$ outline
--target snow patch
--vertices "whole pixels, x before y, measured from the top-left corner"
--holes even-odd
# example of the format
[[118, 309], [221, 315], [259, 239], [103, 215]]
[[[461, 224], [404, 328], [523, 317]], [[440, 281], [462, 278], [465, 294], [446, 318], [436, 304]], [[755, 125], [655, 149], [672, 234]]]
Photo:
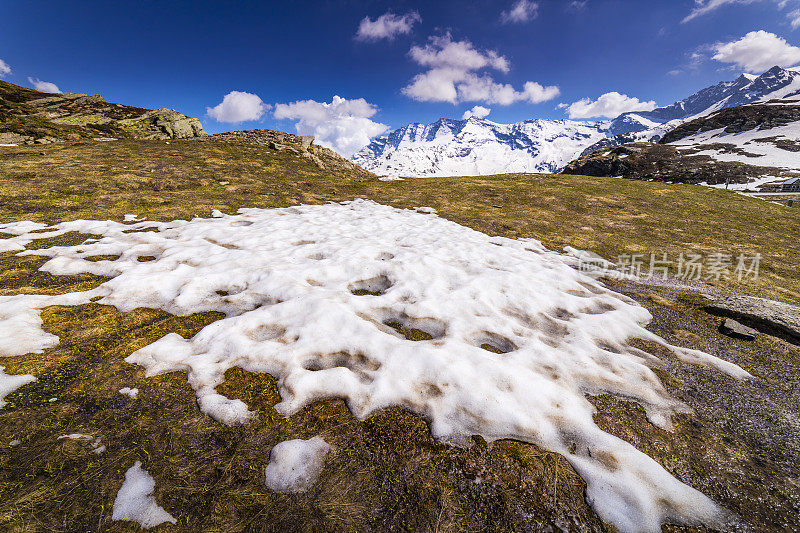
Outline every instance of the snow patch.
[[[645, 339], [669, 348], [682, 360], [716, 368], [742, 379], [750, 375], [740, 367], [705, 353], [671, 346], [644, 327], [653, 318], [645, 308], [579, 271], [578, 258], [545, 249], [538, 241], [491, 237], [433, 215], [358, 200], [346, 203], [273, 209], [241, 209], [239, 214], [163, 222], [74, 221], [56, 225], [52, 231], [77, 231], [103, 236], [76, 246], [23, 251], [52, 258], [40, 269], [58, 275], [92, 273], [113, 278], [91, 291], [56, 297], [24, 295], [0, 298], [0, 310], [12, 301], [29, 320], [28, 329], [7, 328], [11, 346], [29, 337], [28, 345], [36, 349], [58, 341], [40, 330], [39, 309], [56, 301], [72, 301], [71, 306], [93, 299], [126, 312], [141, 306], [159, 308], [179, 316], [208, 311], [221, 311], [226, 317], [205, 327], [190, 340], [173, 333], [131, 354], [126, 361], [144, 366], [148, 376], [179, 370], [187, 373], [202, 411], [228, 425], [253, 417], [243, 401], [229, 399], [215, 391], [232, 367], [276, 376], [282, 400], [275, 408], [286, 416], [319, 399], [343, 398], [357, 418], [390, 406], [404, 406], [428, 420], [434, 438], [462, 444], [479, 434], [489, 441], [511, 437], [563, 455], [587, 482], [587, 499], [602, 518], [624, 531], [659, 531], [663, 522], [720, 527], [728, 515], [703, 494], [675, 479], [656, 462], [624, 441], [602, 431], [593, 421], [594, 408], [585, 395], [612, 393], [641, 403], [652, 423], [669, 430], [672, 414], [688, 408], [669, 395], [651, 368], [659, 359], [630, 345], [632, 339]], [[19, 242], [53, 233], [25, 233], [22, 222], [11, 232]], [[94, 255], [119, 255], [115, 261], [87, 262]], [[19, 313], [0, 319], [1, 327]]]
[[72, 433], [74, 434], [68, 434], [60, 435], [57, 439], [57, 440], [68, 439], [76, 440], [81, 439], [90, 439], [93, 437], [92, 436], [84, 434], [76, 433]]
[[[78, 440], [87, 439], [92, 440], [94, 437], [90, 435], [77, 433], [67, 434], [59, 436], [57, 440], [67, 439]], [[94, 452], [98, 455], [102, 453], [106, 450], [106, 446], [101, 444], [101, 438], [96, 438], [91, 444]]]
[[120, 393], [134, 399], [137, 398], [139, 392], [138, 388], [134, 388], [124, 387], [119, 390]]
[[326, 443], [321, 437], [317, 436], [307, 440], [297, 439], [278, 443], [271, 450], [269, 462], [265, 470], [265, 483], [268, 488], [277, 492], [302, 492], [310, 488], [315, 482], [324, 467], [326, 455], [332, 450], [332, 446]]
[[[6, 405], [4, 398], [10, 393], [26, 384], [36, 381], [36, 378], [32, 375], [11, 375], [5, 374], [4, 369], [5, 367], [0, 366], [0, 409]], [[2, 325], [0, 321], [0, 330]]]
[[112, 519], [120, 521], [134, 521], [140, 524], [143, 528], [147, 529], [169, 521], [174, 524], [178, 521], [157, 504], [153, 495], [155, 482], [145, 469], [141, 469], [141, 461], [136, 461], [134, 465], [126, 472], [124, 481], [114, 501]]

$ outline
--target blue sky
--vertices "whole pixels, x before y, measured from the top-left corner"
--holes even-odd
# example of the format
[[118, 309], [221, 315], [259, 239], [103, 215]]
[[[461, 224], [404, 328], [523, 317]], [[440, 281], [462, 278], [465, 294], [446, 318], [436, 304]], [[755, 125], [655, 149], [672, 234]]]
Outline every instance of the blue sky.
[[[200, 118], [207, 132], [264, 127], [294, 132], [296, 124], [336, 144], [338, 137], [349, 137], [349, 148], [358, 144], [357, 128], [368, 134], [414, 122], [430, 122], [442, 117], [459, 118], [476, 104], [492, 111], [487, 118], [501, 123], [536, 118], [567, 118], [571, 111], [580, 118], [604, 107], [606, 114], [628, 106], [666, 105], [712, 83], [734, 78], [745, 69], [765, 65], [765, 54], [778, 62], [800, 64], [800, 0], [587, 0], [583, 2], [541, 0], [404, 2], [333, 0], [314, 2], [165, 1], [155, 2], [24, 2], [3, 0], [0, 26], [0, 73], [10, 82], [31, 86], [29, 78], [53, 83], [63, 91], [103, 94], [110, 101], [151, 108], [170, 107]], [[261, 115], [258, 119], [238, 123], [220, 122], [206, 113], [232, 91], [256, 95], [261, 100], [238, 100], [240, 115], [221, 108], [216, 117], [230, 120]], [[373, 39], [356, 37], [366, 16]], [[592, 104], [609, 91], [621, 94], [600, 106]], [[591, 99], [583, 109], [564, 107], [585, 98]], [[313, 107], [331, 101], [335, 94], [342, 98], [337, 106]], [[274, 105], [313, 100], [301, 106]]]

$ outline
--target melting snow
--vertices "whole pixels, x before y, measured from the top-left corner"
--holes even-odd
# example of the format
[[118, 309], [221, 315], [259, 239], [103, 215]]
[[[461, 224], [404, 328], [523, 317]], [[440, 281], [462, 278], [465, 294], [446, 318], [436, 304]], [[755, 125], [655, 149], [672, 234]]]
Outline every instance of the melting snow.
[[[90, 440], [94, 438], [90, 435], [83, 434], [77, 433], [67, 434], [59, 436], [56, 440], [67, 439], [80, 440], [84, 439], [88, 439]], [[101, 444], [101, 438], [96, 438], [91, 444], [94, 452], [99, 455], [106, 450], [106, 446]]]
[[303, 492], [312, 486], [323, 469], [326, 456], [332, 448], [321, 437], [317, 436], [307, 440], [297, 439], [278, 443], [271, 450], [269, 462], [265, 470], [265, 480], [267, 487], [276, 492]]
[[133, 399], [137, 398], [139, 392], [138, 388], [133, 388], [125, 387], [121, 389], [120, 388], [119, 392], [124, 395], [126, 395]]
[[176, 519], [168, 513], [156, 503], [153, 493], [155, 486], [155, 482], [148, 472], [141, 468], [141, 462], [137, 461], [126, 473], [124, 481], [114, 501], [112, 519], [138, 522], [145, 529], [167, 522], [176, 523]]
[[[237, 215], [215, 214], [215, 218], [126, 224], [109, 221], [74, 221], [60, 224], [43, 233], [30, 234], [31, 222], [0, 226], [0, 230], [15, 235], [5, 247], [72, 230], [103, 236], [80, 245], [22, 252], [53, 257], [41, 269], [61, 276], [89, 272], [114, 278], [90, 291], [68, 295], [0, 297], [0, 310], [14, 304], [18, 311], [0, 318], [0, 325], [23, 316], [22, 327], [4, 327], [11, 339], [0, 354], [13, 355], [54, 345], [57, 339], [41, 330], [40, 309], [48, 304], [73, 305], [95, 299], [124, 311], [150, 306], [181, 316], [204, 311], [221, 311], [227, 315], [187, 340], [173, 332], [125, 359], [145, 367], [149, 376], [177, 370], [186, 372], [203, 412], [228, 425], [253, 417], [243, 401], [226, 398], [215, 390], [231, 367], [276, 375], [282, 400], [275, 409], [288, 416], [317, 399], [343, 397], [355, 416], [362, 418], [389, 406], [403, 406], [426, 418], [434, 437], [460, 443], [477, 434], [489, 440], [514, 438], [564, 455], [587, 482], [587, 499], [602, 518], [624, 531], [659, 531], [663, 521], [719, 526], [728, 515], [703, 494], [677, 480], [648, 456], [596, 426], [587, 394], [612, 393], [640, 402], [652, 423], [669, 429], [671, 414], [687, 408], [669, 395], [650, 367], [660, 360], [630, 345], [631, 338], [645, 339], [670, 348], [681, 360], [716, 368], [740, 379], [750, 376], [742, 368], [702, 352], [673, 347], [644, 327], [652, 318], [646, 309], [577, 270], [577, 258], [547, 250], [537, 241], [491, 237], [430, 214], [392, 208], [359, 199], [348, 203], [266, 210], [245, 208]], [[120, 255], [116, 261], [86, 261], [94, 255]]]
[[[9, 375], [4, 373], [4, 367], [0, 366], [0, 409], [8, 403], [3, 400], [10, 393], [26, 384], [37, 380], [33, 375]], [[2, 322], [0, 322], [0, 335], [2, 335]], [[0, 346], [0, 355], [2, 355], [2, 346]], [[3, 319], [0, 315], [0, 320]]]

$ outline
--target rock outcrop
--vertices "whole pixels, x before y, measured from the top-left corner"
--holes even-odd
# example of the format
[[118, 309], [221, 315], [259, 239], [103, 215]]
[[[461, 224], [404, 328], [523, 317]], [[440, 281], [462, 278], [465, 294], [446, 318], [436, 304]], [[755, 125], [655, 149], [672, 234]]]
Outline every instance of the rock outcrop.
[[603, 176], [693, 184], [704, 183], [710, 184], [739, 183], [746, 183], [768, 173], [779, 176], [782, 171], [736, 162], [720, 162], [706, 155], [685, 155], [673, 146], [654, 143], [633, 143], [598, 151], [573, 161], [563, 170], [563, 174], [594, 176]]
[[198, 118], [188, 117], [177, 111], [171, 109], [163, 108], [147, 112], [137, 118], [120, 121], [123, 127], [136, 129], [142, 132], [142, 137], [150, 139], [184, 139], [198, 137], [206, 135]]
[[800, 307], [781, 302], [760, 298], [745, 296], [730, 296], [710, 303], [704, 307], [708, 312], [718, 315], [732, 318], [760, 331], [782, 337], [796, 344], [800, 344]]
[[372, 179], [376, 176], [358, 165], [344, 158], [332, 150], [314, 144], [314, 137], [309, 135], [299, 136], [288, 133], [272, 130], [257, 129], [255, 130], [244, 130], [214, 134], [198, 140], [224, 142], [235, 142], [261, 146], [277, 152], [289, 152], [312, 162], [319, 168]]
[[107, 102], [101, 95], [90, 95], [75, 93], [48, 94], [0, 81], [0, 139], [14, 139], [3, 143], [14, 144], [43, 144], [65, 140], [102, 137], [160, 139], [181, 139], [205, 136], [200, 120], [186, 116], [175, 110], [165, 109], [152, 110]]

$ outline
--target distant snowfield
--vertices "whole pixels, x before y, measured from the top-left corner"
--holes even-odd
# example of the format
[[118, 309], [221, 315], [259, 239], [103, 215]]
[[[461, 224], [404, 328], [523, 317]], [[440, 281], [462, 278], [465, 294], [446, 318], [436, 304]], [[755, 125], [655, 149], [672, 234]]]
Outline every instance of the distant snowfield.
[[[706, 155], [717, 161], [730, 162], [739, 162], [757, 166], [783, 168], [789, 170], [800, 170], [800, 151], [792, 151], [779, 148], [774, 141], [787, 141], [800, 148], [800, 121], [785, 126], [762, 130], [750, 130], [739, 133], [727, 133], [722, 129], [712, 130], [681, 139], [670, 144], [680, 150], [697, 149], [702, 150], [690, 155]], [[717, 143], [733, 145], [750, 155], [730, 153], [721, 148], [714, 148], [710, 146]]]
[[[41, 330], [40, 309], [57, 301], [73, 305], [94, 299], [123, 311], [149, 306], [182, 316], [205, 311], [222, 311], [226, 316], [187, 340], [173, 332], [125, 359], [146, 368], [148, 376], [176, 370], [186, 372], [202, 411], [229, 425], [257, 416], [241, 401], [224, 397], [215, 390], [231, 367], [276, 375], [282, 400], [275, 408], [286, 416], [319, 399], [342, 397], [359, 419], [388, 406], [403, 406], [425, 417], [435, 438], [463, 444], [473, 434], [492, 440], [512, 437], [564, 455], [587, 483], [587, 500], [603, 519], [624, 531], [658, 531], [664, 521], [722, 527], [728, 515], [703, 494], [675, 479], [656, 462], [624, 441], [602, 431], [592, 420], [594, 409], [586, 394], [612, 393], [641, 403], [651, 423], [669, 430], [671, 414], [688, 409], [669, 395], [649, 366], [659, 359], [629, 345], [631, 339], [646, 339], [670, 348], [682, 361], [708, 366], [744, 380], [749, 374], [736, 365], [701, 352], [671, 346], [644, 327], [652, 318], [645, 308], [578, 271], [575, 257], [547, 250], [537, 241], [492, 237], [440, 218], [430, 209], [400, 210], [363, 200], [345, 203], [275, 209], [244, 209], [238, 214], [165, 222], [73, 221], [31, 234], [41, 226], [27, 222], [0, 224], [0, 231], [16, 236], [0, 242], [0, 249], [18, 250], [31, 240], [72, 231], [102, 235], [79, 245], [21, 252], [52, 257], [41, 269], [57, 275], [92, 273], [113, 278], [91, 291], [60, 296], [0, 296], [0, 311], [13, 306], [14, 312], [0, 316], [0, 329], [12, 319], [18, 325], [2, 330], [12, 338], [0, 347], [0, 355], [19, 355], [53, 346], [58, 340]], [[86, 257], [119, 254], [118, 260], [93, 262]], [[397, 331], [416, 330], [416, 342]], [[151, 227], [159, 231], [122, 233]]]

